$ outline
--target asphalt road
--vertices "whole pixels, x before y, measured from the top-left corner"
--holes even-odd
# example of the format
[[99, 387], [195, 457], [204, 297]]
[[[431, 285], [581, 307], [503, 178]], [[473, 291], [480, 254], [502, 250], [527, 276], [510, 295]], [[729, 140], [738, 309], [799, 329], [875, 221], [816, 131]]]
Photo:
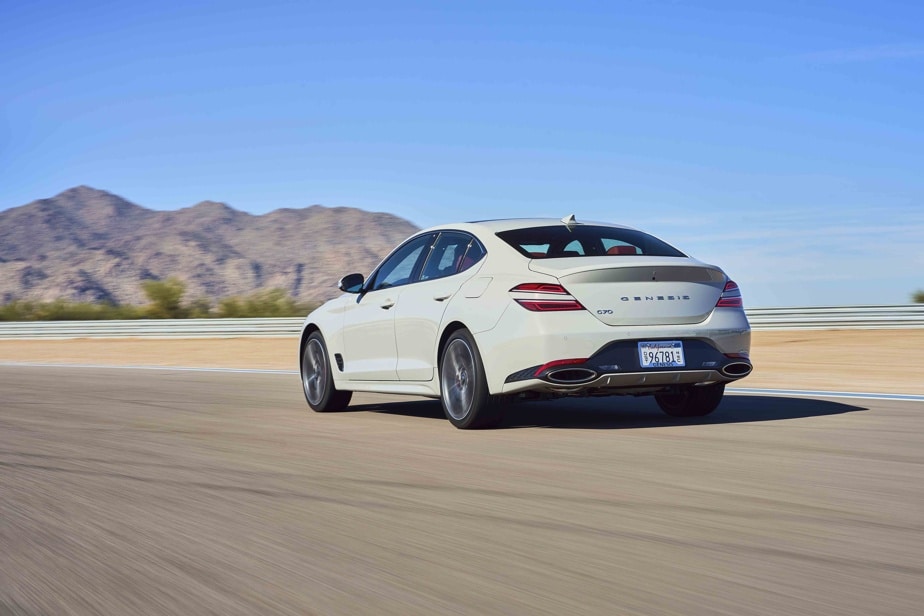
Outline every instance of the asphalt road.
[[0, 373], [0, 614], [58, 615], [75, 614], [441, 614], [912, 615], [924, 611], [924, 404], [917, 402], [829, 400], [730, 395], [712, 417], [689, 424], [663, 416], [649, 399], [577, 400], [514, 406], [501, 430], [467, 433], [451, 428], [435, 402], [362, 395], [350, 412], [314, 415], [302, 400], [297, 377], [289, 375], [2, 366]]

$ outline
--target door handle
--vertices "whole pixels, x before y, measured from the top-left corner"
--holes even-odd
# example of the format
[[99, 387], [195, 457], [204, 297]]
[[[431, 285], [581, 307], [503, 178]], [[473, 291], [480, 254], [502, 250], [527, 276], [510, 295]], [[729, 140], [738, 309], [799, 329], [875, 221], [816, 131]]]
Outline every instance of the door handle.
[[395, 305], [394, 301], [390, 299], [388, 299], [383, 302], [380, 306], [383, 309], [389, 309]]
[[438, 295], [433, 297], [434, 300], [437, 301], [441, 302], [451, 297], [452, 293], [447, 293], [449, 294], [442, 295]]

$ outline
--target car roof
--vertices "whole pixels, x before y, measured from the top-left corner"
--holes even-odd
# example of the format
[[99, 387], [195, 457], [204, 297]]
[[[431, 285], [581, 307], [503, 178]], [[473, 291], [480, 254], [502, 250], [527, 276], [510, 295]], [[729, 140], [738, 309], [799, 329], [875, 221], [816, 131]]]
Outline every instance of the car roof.
[[[497, 219], [445, 224], [434, 226], [423, 231], [432, 231], [449, 229], [467, 231], [478, 234], [478, 232], [494, 234], [499, 232], [523, 228], [565, 225], [564, 219], [544, 218], [525, 218]], [[594, 225], [628, 229], [632, 227], [603, 222], [591, 221], [576, 221], [572, 224], [581, 225]]]

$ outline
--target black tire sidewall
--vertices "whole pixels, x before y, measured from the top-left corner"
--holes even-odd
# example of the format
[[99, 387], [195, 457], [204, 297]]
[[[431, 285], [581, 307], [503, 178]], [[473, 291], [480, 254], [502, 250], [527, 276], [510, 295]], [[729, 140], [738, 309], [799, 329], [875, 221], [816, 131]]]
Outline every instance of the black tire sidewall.
[[485, 370], [478, 347], [471, 333], [465, 329], [458, 329], [448, 338], [441, 354], [439, 365], [439, 372], [440, 384], [442, 389], [442, 372], [447, 351], [455, 340], [461, 340], [468, 346], [473, 358], [475, 374], [472, 401], [467, 414], [462, 419], [456, 419], [448, 412], [444, 398], [445, 392], [441, 391], [440, 400], [445, 415], [454, 426], [461, 429], [473, 429], [495, 425], [498, 420], [497, 403], [490, 394], [487, 384]]
[[[342, 409], [349, 400], [349, 392], [338, 392], [334, 385], [331, 363], [327, 347], [322, 334], [318, 331], [313, 331], [306, 339], [302, 353], [300, 365], [300, 375], [303, 393], [308, 404], [314, 411], [323, 412]], [[308, 397], [304, 379], [306, 356], [310, 344], [313, 339], [319, 342], [327, 365], [326, 378], [324, 384], [324, 392], [318, 404], [313, 404]], [[346, 402], [341, 400], [347, 393]]]

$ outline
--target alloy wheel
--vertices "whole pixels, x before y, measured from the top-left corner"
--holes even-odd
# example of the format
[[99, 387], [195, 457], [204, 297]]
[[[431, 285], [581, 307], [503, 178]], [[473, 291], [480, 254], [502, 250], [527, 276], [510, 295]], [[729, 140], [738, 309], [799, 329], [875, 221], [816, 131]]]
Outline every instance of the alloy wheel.
[[445, 352], [441, 373], [441, 386], [444, 403], [446, 409], [453, 419], [462, 420], [470, 412], [474, 395], [476, 368], [472, 350], [463, 339], [458, 338], [451, 341]]
[[303, 384], [307, 399], [313, 405], [320, 405], [325, 393], [328, 365], [322, 344], [316, 339], [311, 339], [306, 346], [303, 363], [302, 374]]

